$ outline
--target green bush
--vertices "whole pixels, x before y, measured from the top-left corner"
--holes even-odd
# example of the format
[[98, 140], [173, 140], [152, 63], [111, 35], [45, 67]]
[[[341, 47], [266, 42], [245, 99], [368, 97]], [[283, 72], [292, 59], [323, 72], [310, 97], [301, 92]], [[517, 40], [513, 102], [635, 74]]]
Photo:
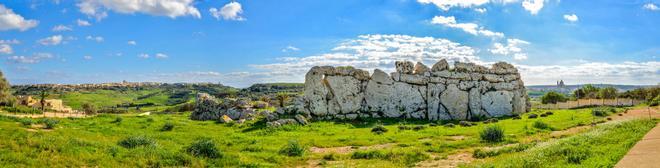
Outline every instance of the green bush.
[[123, 118], [118, 116], [119, 117], [114, 118], [116, 119], [111, 122], [112, 123], [121, 123], [123, 120]]
[[25, 127], [30, 127], [34, 122], [32, 119], [28, 118], [22, 118], [18, 121]]
[[371, 132], [375, 133], [376, 134], [382, 134], [388, 131], [389, 130], [382, 125], [376, 125], [376, 126], [372, 128]]
[[279, 151], [279, 153], [288, 156], [302, 156], [306, 150], [305, 147], [299, 144], [298, 141], [289, 141], [287, 145], [283, 146]]
[[504, 132], [502, 128], [496, 125], [492, 125], [485, 128], [485, 129], [480, 132], [480, 136], [483, 141], [490, 142], [500, 142], [504, 140]]
[[6, 106], [1, 108], [3, 109], [1, 110], [6, 111], [12, 113], [30, 114], [42, 114], [44, 113], [40, 110], [39, 109], [25, 106]]
[[40, 122], [44, 124], [44, 128], [47, 129], [51, 129], [55, 128], [55, 127], [59, 122], [60, 121], [53, 119], [45, 118], [40, 121]]
[[616, 109], [611, 107], [600, 107], [592, 109], [592, 114], [595, 116], [603, 117], [607, 116], [611, 113], [616, 113]]
[[186, 152], [190, 153], [192, 155], [197, 157], [218, 158], [222, 157], [222, 155], [221, 151], [217, 148], [215, 143], [214, 141], [210, 139], [204, 138], [205, 139], [200, 139], [194, 142], [189, 146], [186, 148]]
[[377, 150], [369, 150], [365, 151], [356, 151], [351, 154], [351, 159], [386, 159], [390, 157], [388, 153], [385, 153], [381, 151]]
[[535, 128], [544, 130], [545, 129], [551, 129], [551, 127], [547, 124], [539, 120], [536, 120], [533, 124], [532, 126]]
[[130, 136], [132, 137], [128, 137], [118, 142], [118, 146], [119, 145], [125, 148], [134, 148], [142, 146], [155, 146], [156, 144], [157, 143], [153, 140], [144, 136]]
[[173, 130], [173, 129], [175, 125], [172, 123], [168, 123], [170, 122], [166, 123], [165, 123], [161, 129], [161, 131], [169, 131]]

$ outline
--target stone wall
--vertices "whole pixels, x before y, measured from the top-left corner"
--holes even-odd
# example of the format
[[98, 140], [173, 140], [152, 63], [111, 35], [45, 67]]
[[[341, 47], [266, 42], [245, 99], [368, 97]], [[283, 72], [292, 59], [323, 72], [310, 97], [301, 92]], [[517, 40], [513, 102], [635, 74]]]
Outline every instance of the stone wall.
[[415, 64], [408, 61], [399, 61], [395, 62], [396, 72], [388, 74], [377, 68], [371, 76], [368, 71], [347, 67], [316, 66], [311, 69], [305, 76], [305, 84], [301, 110], [310, 117], [317, 119], [354, 119], [359, 117], [366, 118], [410, 118], [434, 120], [463, 120], [478, 116], [489, 117], [497, 117], [517, 114], [526, 112], [531, 108], [524, 85], [516, 68], [506, 62], [498, 62], [489, 68], [471, 63], [464, 63], [456, 62], [451, 70], [446, 60], [441, 60], [430, 68], [419, 62]]
[[196, 98], [195, 107], [191, 115], [190, 114], [190, 119], [195, 120], [218, 120], [223, 119], [223, 117], [233, 120], [252, 120], [256, 113], [249, 105], [246, 100], [232, 99], [224, 99], [220, 100], [208, 94], [204, 93], [199, 93]]

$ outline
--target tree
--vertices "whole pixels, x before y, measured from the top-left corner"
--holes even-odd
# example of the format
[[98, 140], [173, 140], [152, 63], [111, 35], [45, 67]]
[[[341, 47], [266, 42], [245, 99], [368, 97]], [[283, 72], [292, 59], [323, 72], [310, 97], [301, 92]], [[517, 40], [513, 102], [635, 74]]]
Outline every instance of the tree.
[[11, 87], [8, 81], [5, 79], [3, 74], [1, 70], [0, 72], [0, 105], [13, 105], [14, 100], [15, 100], [13, 96], [11, 94]]
[[89, 103], [84, 103], [82, 106], [83, 110], [86, 115], [93, 115], [97, 113], [97, 111], [94, 105], [93, 105]]
[[50, 95], [47, 90], [47, 88], [43, 88], [41, 91], [40, 96], [40, 100], [41, 110], [44, 111], [45, 111], [46, 102], [46, 98]]
[[619, 91], [615, 88], [610, 86], [610, 87], [603, 88], [599, 90], [598, 95], [599, 98], [606, 99], [613, 99], [617, 97], [617, 92]]
[[541, 98], [542, 103], [544, 104], [562, 102], [566, 101], [566, 98], [562, 94], [552, 91], [543, 95]]
[[586, 84], [581, 88], [574, 91], [574, 93], [573, 93], [576, 98], [576, 99], [587, 98], [597, 98], [598, 96], [599, 88], [595, 87], [594, 86], [590, 84]]

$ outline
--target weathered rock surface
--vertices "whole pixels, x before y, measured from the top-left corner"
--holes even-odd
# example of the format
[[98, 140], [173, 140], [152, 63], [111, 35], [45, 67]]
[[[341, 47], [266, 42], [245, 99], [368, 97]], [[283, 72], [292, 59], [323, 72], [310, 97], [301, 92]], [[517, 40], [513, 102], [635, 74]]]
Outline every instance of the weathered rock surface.
[[216, 120], [221, 119], [222, 116], [226, 116], [233, 120], [248, 119], [252, 119], [255, 113], [255, 112], [246, 101], [241, 100], [229, 99], [219, 100], [214, 97], [209, 95], [205, 93], [199, 93], [196, 98], [196, 104], [192, 114], [191, 113], [190, 119], [195, 120]]
[[365, 71], [348, 67], [314, 67], [306, 74], [304, 95], [297, 106], [298, 111], [303, 111], [308, 115], [307, 119], [351, 119], [368, 117], [377, 118], [381, 117], [394, 118], [401, 117], [434, 120], [443, 120], [454, 119], [463, 120], [475, 116], [483, 116], [496, 117], [523, 113], [529, 110], [529, 104], [524, 85], [516, 68], [507, 63], [501, 62], [494, 64], [489, 68], [471, 63], [454, 63], [454, 68], [450, 69], [446, 60], [441, 60], [429, 68], [421, 63], [414, 64], [408, 61], [395, 61], [396, 72], [389, 74], [377, 68], [371, 76]]

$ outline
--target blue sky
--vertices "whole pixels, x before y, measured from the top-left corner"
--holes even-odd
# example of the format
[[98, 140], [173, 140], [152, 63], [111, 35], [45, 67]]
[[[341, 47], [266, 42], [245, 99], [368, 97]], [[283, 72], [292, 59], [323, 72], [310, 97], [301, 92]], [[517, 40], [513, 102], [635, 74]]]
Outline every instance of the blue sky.
[[658, 84], [660, 77], [660, 1], [612, 0], [592, 1], [570, 0], [467, 0], [458, 2], [442, 0], [342, 0], [329, 1], [287, 0], [254, 1], [196, 0], [32, 0], [19, 1], [0, 0], [0, 68], [12, 84], [49, 83], [88, 83], [130, 81], [180, 82], [211, 82], [243, 87], [262, 82], [302, 82], [306, 71], [314, 65], [349, 65], [370, 70], [377, 68], [392, 72], [396, 60], [420, 61], [430, 66], [440, 59], [444, 59], [489, 65], [497, 61], [511, 62], [520, 69], [524, 82], [529, 85], [552, 84], [561, 78], [568, 84], [591, 83], [640, 84]]

